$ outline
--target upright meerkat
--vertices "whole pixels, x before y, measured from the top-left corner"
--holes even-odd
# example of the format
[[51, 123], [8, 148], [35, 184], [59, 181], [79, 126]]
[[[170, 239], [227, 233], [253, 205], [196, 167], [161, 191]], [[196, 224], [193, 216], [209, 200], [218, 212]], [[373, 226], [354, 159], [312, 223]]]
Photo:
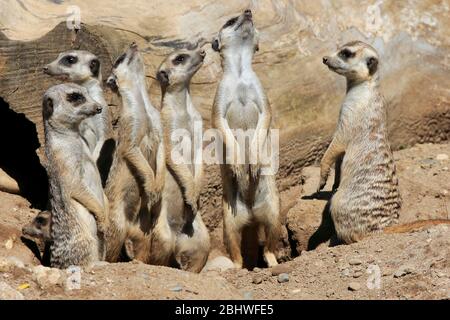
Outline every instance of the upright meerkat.
[[[157, 78], [161, 86], [162, 94], [162, 108], [161, 115], [162, 119], [166, 154], [166, 162], [169, 173], [166, 180], [167, 188], [164, 188], [161, 218], [170, 221], [179, 221], [180, 223], [172, 225], [172, 231], [176, 237], [174, 252], [176, 261], [182, 269], [196, 272], [200, 272], [207, 260], [210, 247], [209, 235], [201, 216], [198, 212], [203, 173], [202, 152], [203, 124], [202, 117], [193, 104], [190, 92], [190, 83], [192, 78], [201, 67], [206, 54], [202, 47], [203, 43], [198, 42], [195, 48], [180, 49], [170, 54], [161, 64], [157, 73]], [[186, 152], [191, 154], [184, 154], [174, 159], [176, 152]], [[186, 141], [190, 148], [182, 151]], [[183, 200], [180, 207], [179, 199]], [[162, 230], [159, 226], [155, 231]]]
[[99, 114], [102, 110], [102, 106], [91, 98], [85, 88], [71, 83], [54, 86], [47, 90], [43, 98], [43, 114], [45, 137], [45, 152], [48, 162], [47, 169], [50, 185], [50, 199], [52, 215], [51, 237], [53, 241], [51, 247], [51, 263], [52, 267], [66, 268], [71, 265], [86, 265], [104, 258], [104, 243], [103, 234], [107, 228], [108, 214], [108, 202], [102, 188], [101, 179], [89, 148], [80, 134], [80, 124], [87, 118]]
[[137, 223], [141, 225], [142, 231], [148, 231], [156, 219], [160, 200], [165, 177], [165, 156], [159, 112], [152, 106], [148, 97], [146, 85], [144, 63], [137, 46], [134, 42], [123, 55], [117, 59], [112, 70], [112, 75], [107, 79], [107, 84], [122, 97], [123, 105], [120, 116], [118, 144], [105, 192], [110, 200], [110, 229], [107, 235], [108, 242], [107, 253], [107, 261], [114, 261], [118, 259], [127, 234], [127, 228]]
[[[279, 219], [279, 198], [274, 175], [262, 175], [260, 162], [252, 163], [249, 160], [251, 154], [245, 145], [245, 141], [238, 141], [233, 134], [233, 130], [239, 129], [250, 132], [255, 130], [251, 137], [250, 146], [258, 146], [267, 142], [271, 125], [271, 109], [259, 80], [252, 68], [252, 59], [254, 54], [258, 49], [258, 40], [257, 31], [254, 26], [251, 11], [247, 10], [241, 15], [231, 19], [222, 27], [217, 38], [213, 39], [212, 46], [214, 50], [220, 52], [224, 74], [218, 87], [212, 111], [212, 125], [221, 132], [224, 142], [226, 163], [221, 166], [223, 189], [224, 242], [234, 264], [239, 268], [243, 266], [243, 258], [241, 252], [241, 243], [248, 226], [252, 228], [264, 228], [266, 240], [264, 250], [264, 258], [269, 267], [277, 265], [276, 253], [281, 227]], [[229, 160], [230, 154], [234, 160]]]
[[331, 167], [337, 160], [343, 156], [342, 163], [340, 167], [340, 179], [338, 191], [332, 196], [330, 210], [338, 238], [345, 243], [356, 242], [369, 233], [381, 230], [397, 222], [401, 205], [401, 201], [393, 156], [388, 139], [385, 101], [379, 91], [379, 56], [375, 49], [362, 42], [351, 42], [340, 48], [335, 54], [323, 58], [323, 62], [333, 71], [347, 78], [347, 94], [341, 108], [337, 127], [331, 143], [321, 161], [320, 183], [318, 191], [324, 187]]
[[103, 111], [99, 114], [89, 118], [83, 121], [80, 126], [80, 131], [82, 136], [88, 145], [98, 166], [103, 186], [105, 186], [112, 162], [115, 144], [111, 118], [111, 113], [104, 98], [102, 87], [101, 63], [97, 56], [87, 51], [79, 50], [73, 50], [59, 54], [56, 60], [44, 67], [44, 72], [49, 75], [76, 83], [86, 88], [90, 96], [98, 103], [102, 105]]

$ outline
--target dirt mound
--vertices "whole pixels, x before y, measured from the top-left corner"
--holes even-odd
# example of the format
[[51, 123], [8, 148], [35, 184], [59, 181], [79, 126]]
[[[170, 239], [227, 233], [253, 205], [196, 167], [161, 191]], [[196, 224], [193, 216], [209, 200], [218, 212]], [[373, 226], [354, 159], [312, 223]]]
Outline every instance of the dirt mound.
[[[380, 235], [372, 236], [359, 243], [347, 246], [329, 247], [326, 242], [318, 241], [316, 250], [306, 251], [322, 221], [322, 213], [331, 194], [326, 191], [313, 197], [319, 173], [317, 167], [308, 167], [303, 169], [297, 185], [285, 188], [281, 193], [286, 225], [284, 237], [280, 244], [285, 262], [273, 269], [210, 271], [198, 275], [164, 267], [151, 266], [133, 262], [112, 264], [102, 263], [82, 270], [79, 279], [78, 274], [39, 266], [39, 261], [20, 239], [21, 228], [35, 216], [36, 210], [29, 209], [29, 203], [22, 197], [0, 192], [0, 288], [0, 298], [49, 299], [67, 298], [74, 299], [341, 299], [450, 299], [450, 226], [442, 225], [408, 234]], [[395, 152], [404, 204], [400, 221], [405, 222], [432, 218], [448, 219], [450, 210], [450, 195], [448, 183], [450, 179], [450, 144], [435, 145], [427, 144]], [[223, 254], [222, 231], [219, 204], [205, 206], [202, 212], [207, 212], [214, 226], [210, 228], [213, 250], [210, 256], [211, 260]], [[326, 190], [330, 190], [333, 177], [331, 173]], [[295, 180], [289, 177], [288, 186]], [[79, 283], [80, 289], [71, 290]], [[217, 212], [217, 216], [212, 216], [212, 212]], [[286, 182], [282, 177], [280, 183]]]

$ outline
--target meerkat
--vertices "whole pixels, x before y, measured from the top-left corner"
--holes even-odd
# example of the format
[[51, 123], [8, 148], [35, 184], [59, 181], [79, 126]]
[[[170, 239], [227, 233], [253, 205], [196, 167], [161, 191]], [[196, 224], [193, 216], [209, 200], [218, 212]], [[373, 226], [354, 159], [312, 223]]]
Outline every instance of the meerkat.
[[337, 189], [331, 200], [330, 210], [338, 239], [345, 243], [354, 243], [369, 233], [381, 230], [393, 224], [397, 223], [401, 206], [401, 200], [393, 155], [388, 138], [385, 101], [379, 91], [379, 57], [377, 51], [372, 47], [362, 42], [351, 42], [340, 48], [334, 55], [323, 57], [323, 62], [330, 70], [346, 77], [347, 81], [347, 94], [341, 108], [337, 127], [332, 140], [320, 163], [320, 179], [318, 192], [324, 187], [331, 167], [337, 160], [343, 157], [340, 167], [340, 176]]
[[252, 59], [255, 52], [259, 50], [258, 43], [258, 35], [253, 23], [251, 10], [246, 10], [243, 14], [227, 21], [220, 31], [217, 37], [213, 39], [212, 44], [213, 49], [221, 54], [223, 75], [217, 90], [212, 110], [212, 126], [219, 130], [223, 138], [225, 164], [221, 164], [221, 170], [223, 189], [223, 208], [224, 242], [232, 261], [238, 269], [243, 266], [241, 247], [246, 241], [241, 240], [251, 234], [250, 229], [263, 229], [265, 234], [264, 259], [269, 267], [277, 265], [276, 252], [281, 230], [281, 224], [279, 220], [279, 197], [273, 174], [262, 175], [260, 162], [250, 163], [248, 148], [234, 137], [233, 130], [254, 131], [251, 137], [250, 146], [267, 143], [272, 118], [271, 109], [261, 84], [252, 67]]
[[[201, 186], [202, 172], [201, 148], [202, 130], [202, 118], [192, 103], [189, 91], [190, 80], [202, 65], [205, 54], [203, 50], [195, 48], [178, 50], [169, 55], [162, 63], [158, 69], [157, 76], [162, 88], [162, 118], [166, 156], [166, 164], [168, 168], [161, 200], [161, 209], [154, 227], [149, 234], [144, 234], [141, 230], [134, 228], [129, 230], [125, 244], [125, 250], [129, 258], [140, 260], [147, 263], [174, 266], [187, 271], [200, 272], [207, 261], [210, 245], [209, 235], [200, 214], [197, 214]], [[197, 143], [201, 151], [192, 149], [187, 162], [181, 164], [172, 159], [172, 152], [178, 145], [179, 141], [173, 141], [173, 132], [178, 129], [182, 129], [192, 144]]]
[[102, 180], [102, 185], [105, 186], [112, 162], [115, 144], [111, 118], [112, 118], [110, 110], [104, 98], [102, 87], [101, 63], [97, 56], [87, 51], [79, 50], [73, 50], [60, 53], [57, 59], [45, 66], [43, 70], [48, 75], [73, 82], [86, 88], [90, 96], [97, 102], [102, 105], [103, 111], [99, 114], [88, 118], [81, 123], [80, 130], [82, 136], [88, 145], [93, 157], [97, 164]]
[[50, 261], [52, 267], [66, 268], [72, 265], [87, 265], [104, 258], [104, 233], [108, 226], [108, 201], [103, 191], [101, 180], [94, 160], [88, 146], [80, 134], [80, 124], [87, 118], [99, 114], [102, 110], [102, 106], [90, 97], [86, 88], [72, 83], [53, 86], [46, 91], [43, 98], [43, 115], [45, 139], [45, 153], [47, 160], [47, 169], [50, 185], [50, 200], [52, 216], [51, 235], [52, 240]]
[[22, 236], [35, 242], [38, 248], [39, 252], [39, 258], [41, 262], [45, 265], [50, 265], [50, 247], [52, 242], [51, 231], [51, 211], [41, 211], [35, 216], [31, 222], [22, 228]]
[[156, 219], [165, 178], [165, 157], [160, 116], [158, 111], [151, 104], [148, 96], [145, 79], [145, 70], [143, 60], [136, 44], [132, 43], [128, 49], [115, 61], [111, 75], [107, 81], [107, 85], [122, 97], [123, 103], [120, 118], [117, 148], [105, 191], [110, 201], [110, 229], [107, 236], [107, 261], [115, 261], [119, 258], [127, 233], [127, 228], [138, 222], [144, 232], [148, 232]]

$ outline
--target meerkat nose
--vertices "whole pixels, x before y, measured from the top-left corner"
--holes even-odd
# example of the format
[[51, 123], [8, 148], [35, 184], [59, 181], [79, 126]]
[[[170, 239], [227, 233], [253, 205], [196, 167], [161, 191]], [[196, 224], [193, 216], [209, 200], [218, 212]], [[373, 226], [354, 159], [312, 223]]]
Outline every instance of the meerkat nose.
[[323, 57], [323, 63], [326, 64], [328, 63], [329, 58], [327, 57]]
[[42, 67], [44, 68], [42, 69], [44, 73], [48, 73], [49, 71], [49, 70], [48, 66], [44, 66], [46, 67]]
[[202, 49], [199, 53], [201, 55], [199, 56], [205, 57], [206, 55], [206, 51]]
[[250, 9], [246, 9], [248, 10], [245, 10], [244, 14], [246, 15], [244, 16], [251, 18], [252, 16], [252, 11]]
[[96, 107], [96, 111], [98, 115], [99, 114], [102, 112], [102, 105], [101, 107], [100, 105]]

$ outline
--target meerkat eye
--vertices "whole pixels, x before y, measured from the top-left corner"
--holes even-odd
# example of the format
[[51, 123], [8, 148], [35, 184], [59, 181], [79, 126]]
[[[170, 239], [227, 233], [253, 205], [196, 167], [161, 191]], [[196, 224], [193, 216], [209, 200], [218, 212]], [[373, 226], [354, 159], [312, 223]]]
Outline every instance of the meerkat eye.
[[187, 56], [183, 54], [180, 55], [179, 55], [174, 59], [173, 63], [176, 65], [177, 65], [184, 62], [187, 58]]
[[85, 102], [86, 100], [86, 98], [81, 94], [77, 92], [75, 92], [67, 94], [67, 101], [75, 104], [78, 105]]
[[235, 24], [238, 19], [238, 17], [234, 17], [236, 18], [233, 18], [227, 21], [224, 26], [225, 28], [228, 27], [229, 27]]
[[68, 55], [70, 56], [66, 56], [61, 60], [62, 64], [67, 65], [65, 66], [70, 66], [78, 62], [78, 58], [75, 56]]
[[355, 53], [352, 52], [348, 49], [342, 49], [344, 50], [340, 51], [339, 56], [343, 59], [347, 59], [351, 58], [355, 56]]
[[41, 217], [35, 217], [37, 218], [35, 220], [37, 224], [41, 225], [45, 225], [47, 221], [45, 218]]

